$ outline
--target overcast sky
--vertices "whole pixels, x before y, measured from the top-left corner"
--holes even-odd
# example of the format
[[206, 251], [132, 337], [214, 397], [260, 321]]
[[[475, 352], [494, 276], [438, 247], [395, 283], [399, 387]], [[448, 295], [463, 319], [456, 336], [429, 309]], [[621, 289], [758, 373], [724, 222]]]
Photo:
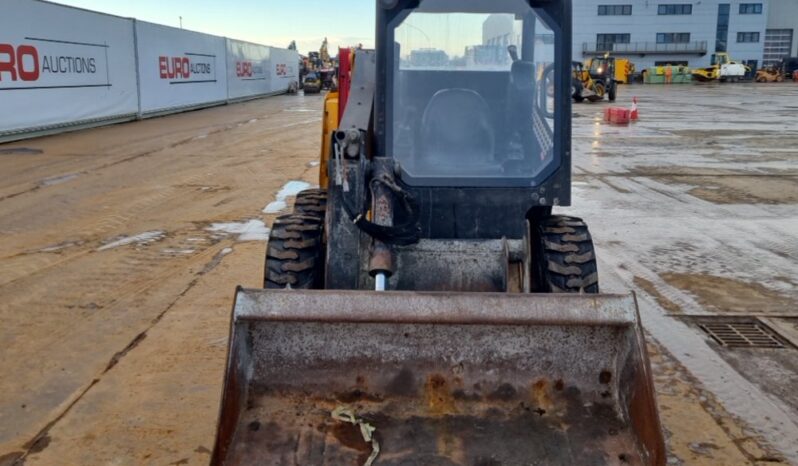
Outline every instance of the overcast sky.
[[375, 4], [373, 0], [56, 0], [56, 2], [88, 9], [178, 27], [182, 15], [184, 28], [207, 33], [279, 47], [287, 47], [292, 40], [296, 40], [300, 52], [305, 54], [310, 50], [318, 50], [324, 37], [328, 37], [331, 55], [337, 55], [337, 46], [354, 46], [360, 43], [367, 47], [373, 47]]

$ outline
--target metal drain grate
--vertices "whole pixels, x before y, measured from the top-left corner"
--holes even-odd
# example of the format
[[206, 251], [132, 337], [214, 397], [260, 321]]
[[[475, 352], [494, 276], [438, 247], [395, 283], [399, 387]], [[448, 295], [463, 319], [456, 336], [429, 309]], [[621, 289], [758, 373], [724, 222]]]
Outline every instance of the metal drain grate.
[[772, 330], [757, 320], [751, 320], [747, 321], [732, 321], [698, 322], [698, 326], [720, 344], [726, 347], [771, 348], [785, 348], [785, 344], [781, 340]]

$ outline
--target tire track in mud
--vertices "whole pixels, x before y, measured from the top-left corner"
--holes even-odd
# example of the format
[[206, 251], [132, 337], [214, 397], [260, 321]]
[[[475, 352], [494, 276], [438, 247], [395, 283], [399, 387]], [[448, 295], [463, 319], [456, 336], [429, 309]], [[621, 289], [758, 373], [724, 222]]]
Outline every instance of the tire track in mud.
[[[236, 130], [254, 121], [264, 121], [286, 111], [278, 112], [280, 113], [263, 115], [253, 118], [242, 119], [215, 129], [205, 130], [199, 135], [192, 135], [167, 144], [163, 146], [147, 150], [116, 160], [78, 171], [72, 171], [67, 174], [56, 174], [35, 182], [35, 185], [0, 197], [0, 202], [12, 199], [48, 187], [44, 180], [71, 175], [78, 177], [86, 175], [145, 157], [151, 156], [166, 151], [171, 150], [190, 143], [226, 132]], [[305, 125], [322, 121], [319, 116], [314, 118], [291, 122], [271, 127], [270, 130], [281, 131], [297, 126]]]
[[217, 247], [211, 260], [205, 263], [201, 270], [195, 273], [193, 278], [173, 300], [157, 315], [153, 318], [148, 326], [134, 337], [124, 348], [118, 351], [112, 356], [103, 370], [69, 400], [67, 405], [32, 438], [24, 444], [22, 452], [14, 452], [4, 455], [0, 459], [9, 459], [12, 466], [20, 466], [24, 464], [26, 458], [29, 454], [41, 451], [50, 443], [49, 432], [58, 422], [68, 415], [72, 408], [86, 396], [94, 386], [100, 383], [104, 375], [113, 370], [120, 361], [146, 339], [148, 332], [160, 322], [174, 306], [194, 288], [203, 276], [211, 272], [220, 264], [225, 256], [230, 253], [229, 246]]
[[[139, 219], [141, 215], [161, 204], [165, 203], [167, 199], [175, 202], [194, 193], [179, 186], [199, 183], [203, 180], [212, 177], [212, 173], [204, 173], [181, 179], [180, 183], [169, 185], [166, 189], [162, 189], [145, 196], [133, 200], [131, 204], [124, 204], [124, 213], [112, 213], [106, 214], [82, 227], [80, 241], [91, 245], [51, 264], [49, 257], [33, 257], [29, 263], [17, 268], [16, 278], [6, 281], [0, 275], [0, 289], [8, 285], [12, 285], [19, 280], [39, 273], [94, 252], [99, 243], [110, 235], [120, 231], [122, 227], [128, 225], [135, 219]], [[29, 254], [41, 254], [42, 250], [26, 253]], [[46, 245], [41, 247], [46, 250]], [[10, 233], [16, 232], [13, 229]]]

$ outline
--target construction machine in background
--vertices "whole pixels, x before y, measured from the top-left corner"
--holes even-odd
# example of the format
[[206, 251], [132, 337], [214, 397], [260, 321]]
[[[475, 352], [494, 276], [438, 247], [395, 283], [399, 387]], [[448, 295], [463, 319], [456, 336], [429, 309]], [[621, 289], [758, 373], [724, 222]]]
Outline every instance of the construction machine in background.
[[798, 57], [785, 57], [776, 63], [759, 70], [758, 69], [754, 79], [757, 82], [782, 82], [786, 79], [793, 79], [796, 70], [798, 70]]
[[[628, 60], [622, 59], [617, 59], [606, 53], [605, 56], [588, 59], [585, 63], [584, 67], [590, 75], [593, 80], [601, 84], [604, 88], [609, 100], [614, 101], [617, 94], [617, 87], [620, 82], [626, 82], [627, 78], [625, 73]], [[619, 75], [623, 76], [623, 81], [617, 79]]]
[[322, 90], [329, 90], [337, 88], [337, 81], [336, 77], [337, 71], [337, 67], [336, 60], [329, 55], [327, 38], [324, 39], [318, 52], [312, 51], [308, 53], [308, 57], [304, 60], [307, 73], [315, 73], [320, 80]]
[[314, 71], [309, 71], [305, 76], [303, 80], [303, 88], [305, 94], [317, 94], [321, 92], [323, 84], [320, 76], [318, 72]]
[[760, 83], [783, 82], [785, 78], [784, 64], [783, 60], [779, 63], [757, 70], [754, 80]]
[[[552, 211], [571, 202], [571, 0], [394, 0], [377, 2], [376, 51], [356, 50], [341, 55], [341, 89], [326, 96], [319, 188], [299, 193], [292, 213], [274, 220], [265, 260], [264, 289], [239, 289], [236, 293], [220, 417], [211, 465], [463, 465], [486, 464], [596, 465], [600, 464], [665, 465], [665, 452], [643, 332], [633, 294], [600, 295], [596, 256], [586, 222]], [[481, 36], [484, 21], [510, 25], [516, 42], [492, 63], [453, 59], [433, 67], [416, 65], [409, 59], [416, 48], [445, 48]]]
[[586, 100], [593, 102], [602, 101], [607, 93], [607, 89], [604, 82], [600, 81], [594, 80], [588, 69], [585, 69], [583, 62], [572, 61], [571, 70], [571, 96], [575, 102], [580, 103]]
[[744, 64], [733, 61], [727, 53], [723, 52], [719, 52], [712, 55], [711, 67], [692, 69], [692, 75], [695, 80], [702, 82], [718, 81], [723, 82], [737, 82], [745, 77], [746, 73], [750, 72], [750, 68]]
[[786, 79], [795, 79], [796, 73], [798, 70], [798, 57], [784, 57], [781, 61], [783, 64], [785, 76]]

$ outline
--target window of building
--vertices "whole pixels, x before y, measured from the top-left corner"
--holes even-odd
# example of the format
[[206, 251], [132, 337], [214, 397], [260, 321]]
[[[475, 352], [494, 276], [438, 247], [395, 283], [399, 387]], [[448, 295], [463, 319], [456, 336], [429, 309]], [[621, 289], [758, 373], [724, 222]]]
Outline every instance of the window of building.
[[730, 4], [726, 3], [719, 4], [716, 34], [716, 43], [715, 52], [727, 52], [728, 35], [730, 12]]
[[768, 66], [777, 64], [783, 58], [791, 55], [794, 29], [768, 29], [765, 36], [764, 47], [763, 66]]
[[682, 43], [686, 43], [690, 42], [690, 33], [657, 33], [657, 43], [663, 44]]
[[692, 15], [692, 4], [659, 4], [658, 7], [658, 15]]
[[760, 40], [760, 32], [737, 32], [737, 43], [758, 43]]
[[613, 34], [597, 34], [597, 51], [613, 51], [613, 44], [626, 44], [630, 43], [630, 34], [618, 33]]
[[624, 15], [632, 15], [632, 4], [627, 4], [625, 5], [598, 5], [598, 16]]
[[739, 14], [762, 14], [763, 7], [762, 3], [741, 3], [739, 6]]

